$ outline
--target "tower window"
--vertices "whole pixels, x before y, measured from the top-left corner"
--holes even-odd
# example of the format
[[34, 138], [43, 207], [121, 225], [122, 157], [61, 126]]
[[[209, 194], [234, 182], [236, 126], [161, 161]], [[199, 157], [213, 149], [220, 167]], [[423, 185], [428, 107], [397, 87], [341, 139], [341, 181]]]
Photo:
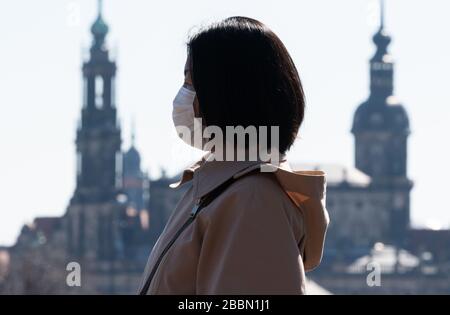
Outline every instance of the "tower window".
[[102, 77], [98, 75], [98, 76], [95, 77], [95, 106], [98, 108], [102, 108], [103, 106], [103, 102], [104, 86], [104, 82]]

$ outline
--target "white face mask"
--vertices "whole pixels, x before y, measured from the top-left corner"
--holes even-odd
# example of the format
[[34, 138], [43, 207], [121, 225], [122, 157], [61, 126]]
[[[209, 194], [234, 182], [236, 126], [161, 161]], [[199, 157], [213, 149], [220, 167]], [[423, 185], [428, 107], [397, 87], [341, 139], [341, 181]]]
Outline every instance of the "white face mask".
[[197, 93], [182, 86], [176, 96], [173, 102], [173, 107], [172, 116], [174, 125], [178, 135], [183, 141], [192, 146], [199, 149], [203, 150], [202, 132], [203, 130], [200, 118], [195, 118], [194, 109], [194, 105], [193, 105], [196, 94]]

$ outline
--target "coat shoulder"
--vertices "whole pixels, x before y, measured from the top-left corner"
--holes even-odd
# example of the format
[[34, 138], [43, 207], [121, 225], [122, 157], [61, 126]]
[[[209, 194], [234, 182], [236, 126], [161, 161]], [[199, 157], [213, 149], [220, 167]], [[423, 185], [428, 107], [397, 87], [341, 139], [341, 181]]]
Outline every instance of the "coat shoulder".
[[232, 217], [235, 223], [238, 220], [249, 220], [263, 224], [271, 225], [271, 220], [280, 220], [291, 226], [298, 242], [304, 236], [304, 230], [303, 213], [292, 201], [280, 185], [275, 175], [271, 173], [253, 173], [240, 178], [210, 204], [204, 214], [212, 220], [226, 220]]

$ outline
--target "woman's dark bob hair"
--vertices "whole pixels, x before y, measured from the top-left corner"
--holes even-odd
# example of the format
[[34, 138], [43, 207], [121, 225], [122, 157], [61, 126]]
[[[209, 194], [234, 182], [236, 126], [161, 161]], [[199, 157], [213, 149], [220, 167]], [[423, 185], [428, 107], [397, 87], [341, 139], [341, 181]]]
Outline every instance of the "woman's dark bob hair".
[[302, 85], [296, 67], [283, 43], [269, 28], [259, 21], [245, 17], [231, 17], [201, 30], [189, 38], [188, 44], [188, 52], [190, 59], [190, 67], [194, 87], [196, 91], [202, 119], [207, 126], [216, 125], [224, 131], [226, 126], [253, 126], [257, 128], [261, 126], [279, 126], [279, 153], [285, 153], [293, 143], [303, 120], [305, 103]]

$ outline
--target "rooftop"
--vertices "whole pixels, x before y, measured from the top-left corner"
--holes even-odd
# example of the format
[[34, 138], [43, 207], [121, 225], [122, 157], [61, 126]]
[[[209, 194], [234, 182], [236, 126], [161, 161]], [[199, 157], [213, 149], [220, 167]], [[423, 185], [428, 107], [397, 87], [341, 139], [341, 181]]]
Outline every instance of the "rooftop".
[[301, 163], [297, 164], [293, 163], [291, 166], [293, 170], [321, 170], [325, 172], [328, 185], [333, 186], [337, 186], [345, 183], [353, 187], [365, 187], [369, 186], [371, 182], [371, 178], [369, 176], [355, 168], [337, 164], [315, 164]]

